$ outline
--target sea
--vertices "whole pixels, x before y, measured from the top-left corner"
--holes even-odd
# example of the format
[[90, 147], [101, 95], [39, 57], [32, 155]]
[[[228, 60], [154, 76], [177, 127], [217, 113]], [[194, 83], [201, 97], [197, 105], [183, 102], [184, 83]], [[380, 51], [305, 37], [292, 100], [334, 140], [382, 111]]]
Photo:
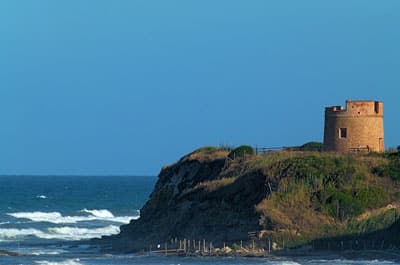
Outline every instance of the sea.
[[152, 264], [175, 265], [198, 265], [207, 264], [226, 265], [230, 264], [237, 265], [245, 264], [262, 265], [333, 264], [337, 265], [350, 264], [400, 264], [400, 257], [383, 255], [371, 256], [358, 255], [350, 258], [338, 255], [327, 255], [306, 257], [252, 258], [236, 258], [230, 257], [220, 258], [167, 256], [152, 254], [115, 254], [105, 253], [89, 243], [88, 239], [120, 233], [120, 226], [140, 217], [140, 209], [148, 199], [156, 181], [156, 177], [124, 176], [0, 176], [0, 250], [21, 253], [22, 257], [0, 256], [0, 265], [19, 265], [26, 264], [49, 265], [126, 265], [135, 264], [148, 265]]

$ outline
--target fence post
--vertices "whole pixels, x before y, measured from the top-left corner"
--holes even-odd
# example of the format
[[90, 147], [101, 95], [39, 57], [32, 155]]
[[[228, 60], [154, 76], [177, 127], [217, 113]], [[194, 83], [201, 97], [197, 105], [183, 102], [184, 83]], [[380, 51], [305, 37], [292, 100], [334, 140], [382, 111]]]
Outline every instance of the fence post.
[[269, 237], [268, 239], [268, 244], [269, 254], [271, 251], [271, 242]]

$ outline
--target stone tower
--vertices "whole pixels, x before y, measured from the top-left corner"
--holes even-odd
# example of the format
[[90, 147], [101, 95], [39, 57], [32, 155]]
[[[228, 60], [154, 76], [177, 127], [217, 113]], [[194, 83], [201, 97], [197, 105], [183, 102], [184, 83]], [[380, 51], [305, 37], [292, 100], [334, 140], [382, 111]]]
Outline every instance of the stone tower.
[[367, 151], [384, 152], [384, 146], [383, 112], [383, 103], [379, 101], [354, 100], [356, 101], [347, 100], [345, 109], [341, 106], [331, 106], [325, 108], [324, 146], [324, 151], [332, 151], [345, 153], [355, 151]]

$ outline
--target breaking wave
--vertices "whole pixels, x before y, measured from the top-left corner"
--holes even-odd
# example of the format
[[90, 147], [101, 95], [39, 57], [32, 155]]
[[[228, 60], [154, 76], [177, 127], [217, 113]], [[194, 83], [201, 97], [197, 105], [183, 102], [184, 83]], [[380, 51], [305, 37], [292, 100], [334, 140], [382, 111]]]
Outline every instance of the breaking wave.
[[35, 237], [43, 239], [47, 239], [74, 240], [79, 240], [86, 239], [99, 238], [102, 236], [107, 236], [117, 234], [120, 232], [119, 226], [111, 225], [105, 227], [89, 229], [90, 228], [64, 227], [56, 227], [48, 228], [44, 231], [37, 229], [30, 228], [24, 229], [17, 229], [13, 228], [7, 229], [0, 229], [0, 239], [5, 240], [11, 240], [23, 238], [28, 237]]
[[109, 211], [105, 209], [99, 210], [89, 210], [85, 208], [86, 209], [81, 210], [81, 212], [89, 213], [90, 214], [97, 217], [104, 218], [114, 218], [114, 215]]
[[43, 265], [82, 265], [82, 263], [78, 262], [81, 260], [77, 259], [71, 259], [63, 261], [59, 262], [45, 261], [35, 261], [36, 264]]
[[104, 221], [126, 224], [130, 222], [130, 220], [139, 218], [139, 214], [135, 216], [115, 216], [109, 211], [104, 209], [100, 210], [92, 210], [84, 209], [79, 212], [90, 214], [85, 216], [64, 216], [58, 212], [42, 212], [38, 211], [34, 212], [26, 212], [6, 213], [10, 216], [20, 219], [28, 219], [34, 222], [47, 222], [57, 224], [73, 224], [78, 222], [91, 221], [97, 220]]

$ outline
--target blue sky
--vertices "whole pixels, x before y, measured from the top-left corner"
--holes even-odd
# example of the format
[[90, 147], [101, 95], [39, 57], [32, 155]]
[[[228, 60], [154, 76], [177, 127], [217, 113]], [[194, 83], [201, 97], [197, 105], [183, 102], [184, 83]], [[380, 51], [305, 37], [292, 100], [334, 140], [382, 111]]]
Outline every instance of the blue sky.
[[156, 175], [164, 164], [172, 163], [185, 154], [200, 146], [225, 144], [234, 145], [292, 146], [313, 140], [322, 142], [324, 106], [344, 104], [345, 99], [375, 99], [384, 101], [386, 147], [399, 146], [400, 50], [400, 0], [374, 1], [227, 1], [133, 1], [74, 0], [62, 1], [27, 1], [2, 0], [0, 7], [0, 174], [123, 174]]

